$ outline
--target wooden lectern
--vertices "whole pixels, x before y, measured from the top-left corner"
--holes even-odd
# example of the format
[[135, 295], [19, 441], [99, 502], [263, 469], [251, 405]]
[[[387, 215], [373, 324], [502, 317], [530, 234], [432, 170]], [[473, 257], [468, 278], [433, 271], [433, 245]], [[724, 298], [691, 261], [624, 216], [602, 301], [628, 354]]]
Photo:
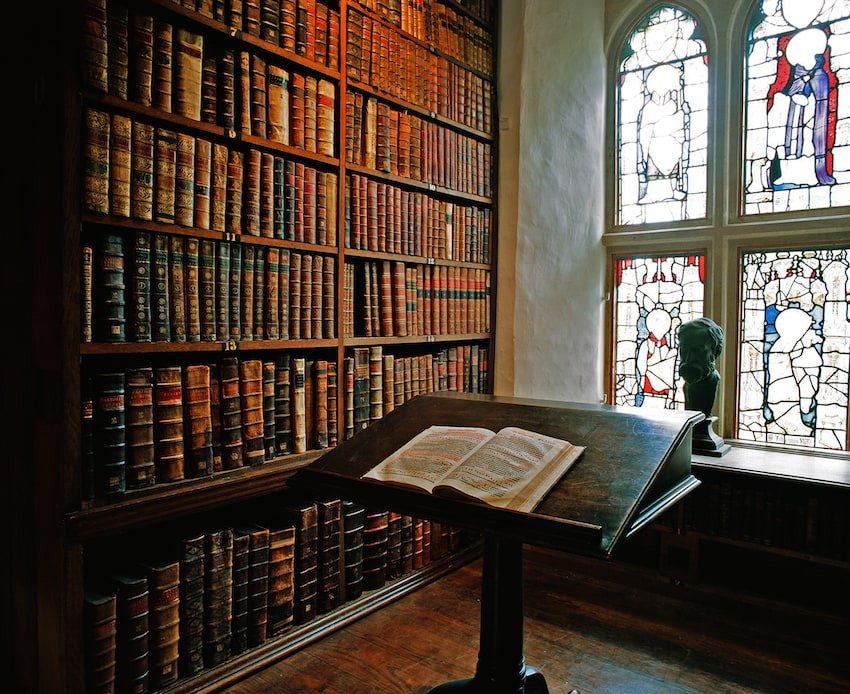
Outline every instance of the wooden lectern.
[[[455, 393], [435, 393], [416, 397], [300, 471], [296, 482], [316, 493], [324, 493], [472, 529], [484, 536], [484, 551], [479, 655], [474, 677], [438, 685], [431, 692], [548, 693], [543, 675], [525, 665], [523, 651], [522, 544], [528, 543], [609, 559], [623, 540], [653, 520], [700, 484], [691, 473], [691, 428], [705, 416], [701, 412], [639, 409]], [[587, 446], [584, 453], [532, 513], [515, 512], [460, 500], [442, 498], [360, 477], [418, 433], [432, 425], [479, 426], [496, 430], [511, 424]]]

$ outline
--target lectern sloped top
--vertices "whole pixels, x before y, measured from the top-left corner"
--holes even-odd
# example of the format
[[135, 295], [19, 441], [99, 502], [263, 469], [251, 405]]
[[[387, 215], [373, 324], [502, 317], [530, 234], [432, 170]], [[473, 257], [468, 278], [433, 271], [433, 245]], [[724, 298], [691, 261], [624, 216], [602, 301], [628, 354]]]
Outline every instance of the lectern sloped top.
[[[305, 485], [317, 493], [331, 494], [475, 529], [481, 532], [581, 553], [610, 556], [624, 538], [640, 529], [699, 484], [691, 473], [691, 428], [705, 416], [693, 411], [652, 410], [472, 394], [442, 392], [418, 396], [373, 423], [299, 472], [294, 484]], [[505, 426], [519, 426], [587, 447], [584, 453], [531, 513], [509, 511], [470, 502], [444, 498], [360, 478], [363, 474], [430, 425], [477, 426], [496, 430]]]

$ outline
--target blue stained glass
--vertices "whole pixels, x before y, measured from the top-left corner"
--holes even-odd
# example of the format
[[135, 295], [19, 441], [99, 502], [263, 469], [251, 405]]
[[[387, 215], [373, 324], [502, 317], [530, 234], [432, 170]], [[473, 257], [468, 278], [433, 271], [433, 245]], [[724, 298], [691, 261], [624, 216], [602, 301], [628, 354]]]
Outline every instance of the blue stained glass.
[[845, 101], [850, 95], [842, 78], [850, 56], [850, 0], [764, 0], [757, 7], [751, 20], [746, 65], [746, 119], [744, 177], [744, 213], [751, 214], [816, 209], [850, 204], [850, 149], [847, 135], [850, 119]]

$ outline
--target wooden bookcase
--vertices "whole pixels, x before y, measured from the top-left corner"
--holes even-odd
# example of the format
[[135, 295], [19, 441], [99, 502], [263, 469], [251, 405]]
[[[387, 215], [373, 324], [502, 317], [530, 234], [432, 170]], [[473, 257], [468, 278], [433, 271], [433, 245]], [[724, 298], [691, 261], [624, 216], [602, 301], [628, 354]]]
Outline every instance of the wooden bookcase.
[[[22, 263], [11, 263], [7, 296], [30, 289], [32, 302], [19, 301], [11, 316], [23, 329], [10, 357], [33, 366], [10, 378], [18, 398], [5, 421], [25, 434], [6, 489], [3, 518], [11, 532], [9, 570], [3, 574], [5, 632], [13, 643], [3, 659], [10, 678], [23, 691], [85, 691], [86, 683], [83, 599], [94, 572], [116, 557], [146, 551], [142, 540], [274, 503], [298, 468], [419, 392], [437, 389], [491, 392], [492, 316], [495, 314], [496, 175], [495, 0], [295, 0], [295, 44], [283, 44], [282, 1], [79, 0], [48, 11], [40, 31], [21, 47], [22, 68], [9, 77], [26, 108], [13, 119], [3, 195]], [[278, 365], [279, 356], [329, 364], [336, 376], [336, 401], [330, 397], [328, 423], [337, 422], [323, 440], [325, 419], [308, 416], [302, 431], [292, 415], [289, 448], [265, 447], [253, 464], [218, 469], [205, 456], [195, 472], [189, 467], [190, 422], [183, 410], [184, 475], [164, 482], [155, 458], [143, 474], [129, 472], [125, 460], [123, 483], [102, 474], [104, 441], [97, 424], [93, 435], [83, 414], [115, 398], [99, 397], [103, 374], [122, 374], [125, 405], [130, 403], [127, 371], [222, 365], [224, 359]], [[167, 691], [212, 690], [449, 570], [463, 554], [452, 555], [166, 689]], [[279, 282], [277, 308], [257, 312], [253, 330], [245, 326], [249, 308], [235, 300], [234, 283], [203, 286], [206, 259], [221, 261], [221, 248], [256, 259], [309, 258], [321, 291], [310, 292], [310, 313], [291, 291], [305, 286], [278, 271], [238, 275], [240, 292], [250, 277]], [[167, 338], [156, 332], [156, 251], [171, 251], [170, 262], [161, 265], [169, 291]], [[272, 113], [270, 96], [283, 72], [289, 78], [289, 109]], [[150, 334], [135, 321], [139, 294], [150, 292]], [[305, 415], [323, 409], [320, 389], [305, 394]], [[145, 238], [151, 239], [150, 275], [137, 272]], [[162, 95], [164, 56], [171, 56], [171, 99]], [[225, 94], [227, 61], [234, 59], [232, 101]], [[197, 276], [172, 262], [182, 248], [187, 265], [198, 262]], [[304, 176], [307, 187], [287, 187], [290, 170]], [[303, 112], [293, 107], [293, 90], [305, 87]], [[127, 60], [126, 94], [114, 68]], [[397, 376], [391, 393], [386, 379], [390, 356]], [[334, 383], [307, 371], [306, 385]], [[225, 152], [230, 167], [215, 169], [216, 153]], [[173, 206], [161, 183], [174, 177]], [[205, 318], [204, 290], [216, 286]], [[288, 116], [286, 137], [271, 130]], [[292, 121], [307, 120], [304, 140]], [[180, 380], [182, 405], [188, 405], [186, 384]], [[294, 440], [300, 431], [308, 438], [302, 447]]]

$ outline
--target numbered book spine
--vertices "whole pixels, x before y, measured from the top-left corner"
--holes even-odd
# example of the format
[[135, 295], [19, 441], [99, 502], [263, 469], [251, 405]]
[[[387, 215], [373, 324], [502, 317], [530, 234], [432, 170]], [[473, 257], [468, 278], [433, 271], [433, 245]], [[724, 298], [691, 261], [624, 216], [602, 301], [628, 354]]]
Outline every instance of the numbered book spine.
[[191, 477], [200, 477], [211, 475], [213, 471], [212, 424], [210, 386], [210, 370], [208, 365], [187, 365], [184, 370], [185, 423], [188, 429], [186, 440], [187, 445], [186, 456], [186, 476]]

